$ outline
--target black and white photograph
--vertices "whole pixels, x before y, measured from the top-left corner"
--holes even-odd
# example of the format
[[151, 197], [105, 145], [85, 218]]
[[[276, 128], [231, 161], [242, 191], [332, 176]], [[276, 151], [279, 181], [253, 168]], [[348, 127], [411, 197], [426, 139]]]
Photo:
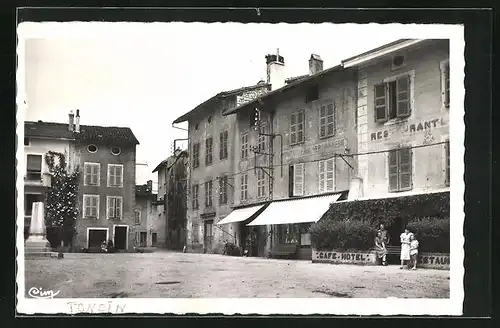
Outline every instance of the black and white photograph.
[[114, 314], [138, 313], [305, 314], [393, 314], [462, 315], [464, 263], [464, 54], [463, 26], [422, 24], [301, 24], [171, 22], [167, 23], [99, 22], [24, 22], [18, 25], [17, 110], [17, 285], [17, 311], [21, 313]]

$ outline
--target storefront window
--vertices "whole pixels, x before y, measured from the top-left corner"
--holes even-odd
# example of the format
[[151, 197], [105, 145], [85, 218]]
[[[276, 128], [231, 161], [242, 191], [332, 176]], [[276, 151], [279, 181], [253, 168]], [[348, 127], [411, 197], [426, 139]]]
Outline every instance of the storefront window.
[[278, 228], [278, 239], [280, 244], [297, 243], [301, 242], [300, 241], [300, 226], [296, 224], [295, 225], [289, 224], [287, 225], [279, 225]]

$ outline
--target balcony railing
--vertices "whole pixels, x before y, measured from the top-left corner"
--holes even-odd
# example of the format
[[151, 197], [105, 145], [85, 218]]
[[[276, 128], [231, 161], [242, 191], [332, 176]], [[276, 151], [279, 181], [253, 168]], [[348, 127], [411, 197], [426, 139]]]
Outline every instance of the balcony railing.
[[24, 178], [25, 185], [28, 186], [46, 187], [49, 188], [51, 187], [51, 180], [52, 176], [48, 173], [28, 173]]

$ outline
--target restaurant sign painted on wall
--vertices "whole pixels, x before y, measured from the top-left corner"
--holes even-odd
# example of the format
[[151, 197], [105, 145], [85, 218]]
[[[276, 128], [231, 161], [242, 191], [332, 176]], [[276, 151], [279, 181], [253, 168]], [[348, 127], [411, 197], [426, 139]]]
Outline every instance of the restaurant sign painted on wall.
[[374, 132], [370, 134], [370, 141], [374, 141], [385, 140], [394, 137], [399, 138], [403, 134], [409, 134], [418, 133], [422, 131], [429, 131], [446, 125], [443, 117], [439, 118], [436, 118], [429, 120], [418, 121], [413, 123], [396, 124], [391, 128]]

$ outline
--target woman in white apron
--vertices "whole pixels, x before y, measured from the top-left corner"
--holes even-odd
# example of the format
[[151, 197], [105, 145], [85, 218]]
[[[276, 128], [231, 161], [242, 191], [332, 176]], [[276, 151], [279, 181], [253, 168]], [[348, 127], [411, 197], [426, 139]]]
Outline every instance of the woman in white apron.
[[404, 264], [410, 260], [410, 235], [411, 235], [408, 229], [406, 228], [404, 232], [400, 235], [401, 247], [401, 256], [400, 254], [401, 265], [400, 269], [403, 269]]

